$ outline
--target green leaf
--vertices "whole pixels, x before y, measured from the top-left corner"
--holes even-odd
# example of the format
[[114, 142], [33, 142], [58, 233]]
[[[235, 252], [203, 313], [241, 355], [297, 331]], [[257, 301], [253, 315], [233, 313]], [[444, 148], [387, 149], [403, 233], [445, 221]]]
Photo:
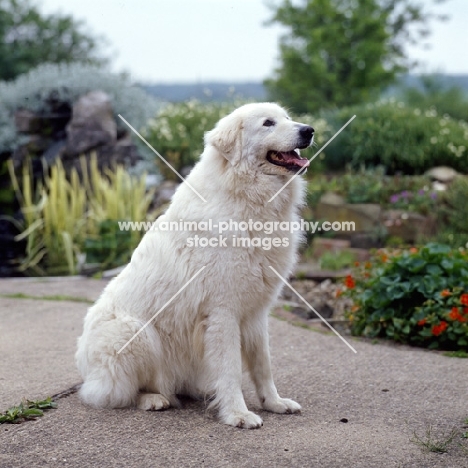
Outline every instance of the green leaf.
[[428, 264], [426, 268], [427, 273], [431, 275], [438, 276], [442, 275], [443, 273], [443, 271], [441, 267], [435, 264]]
[[31, 417], [31, 416], [35, 417], [39, 416], [43, 416], [43, 411], [39, 409], [33, 408], [29, 408], [31, 409], [27, 409], [22, 412], [22, 415], [27, 417]]

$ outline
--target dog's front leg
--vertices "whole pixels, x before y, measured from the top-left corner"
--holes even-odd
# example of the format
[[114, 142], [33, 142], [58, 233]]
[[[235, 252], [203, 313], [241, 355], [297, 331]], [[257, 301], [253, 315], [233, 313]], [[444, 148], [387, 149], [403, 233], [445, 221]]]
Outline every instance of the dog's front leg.
[[245, 331], [243, 342], [243, 348], [244, 358], [247, 363], [251, 377], [255, 385], [258, 396], [264, 409], [276, 413], [295, 413], [300, 412], [301, 406], [293, 400], [280, 397], [273, 380], [269, 347], [268, 322], [268, 315], [265, 313], [258, 316], [256, 320], [249, 329]]
[[218, 311], [215, 317], [211, 317], [205, 333], [205, 365], [208, 372], [209, 386], [215, 393], [215, 398], [210, 406], [218, 408], [221, 421], [229, 425], [244, 428], [257, 428], [263, 425], [261, 417], [247, 409], [242, 391], [242, 364], [240, 334], [239, 326], [235, 317], [230, 311]]

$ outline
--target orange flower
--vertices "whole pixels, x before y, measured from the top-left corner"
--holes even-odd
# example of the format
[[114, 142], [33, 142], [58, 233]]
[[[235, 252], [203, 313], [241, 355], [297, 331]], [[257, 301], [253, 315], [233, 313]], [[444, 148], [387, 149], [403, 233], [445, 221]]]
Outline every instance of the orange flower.
[[358, 261], [357, 260], [354, 264], [355, 267], [359, 267], [360, 266], [360, 262]]
[[468, 293], [465, 293], [461, 295], [460, 300], [461, 304], [467, 306], [468, 306]]
[[451, 295], [450, 291], [446, 289], [444, 290], [439, 294], [443, 297], [446, 297]]
[[434, 336], [438, 336], [446, 330], [448, 326], [447, 322], [443, 321], [441, 321], [440, 324], [432, 326], [432, 333]]
[[418, 252], [418, 249], [415, 247], [411, 247], [409, 250], [409, 252], [414, 254]]
[[370, 262], [366, 262], [365, 264], [365, 268], [368, 269], [369, 269], [373, 266], [372, 265]]
[[462, 318], [462, 317], [460, 314], [458, 307], [452, 307], [451, 311], [449, 314], [450, 319], [454, 320], [458, 320]]
[[386, 254], [382, 254], [381, 257], [381, 261], [385, 263], [386, 261], [387, 263], [388, 257]]
[[423, 326], [426, 324], [426, 318], [424, 318], [420, 320], [416, 323], [418, 324], [416, 325]]
[[342, 291], [341, 289], [337, 289], [335, 295], [337, 298], [341, 296], [342, 295]]
[[344, 282], [347, 288], [352, 289], [355, 287], [355, 282], [351, 275], [347, 275]]
[[369, 272], [365, 272], [364, 275], [365, 278], [369, 278], [370, 277], [370, 273]]
[[357, 312], [355, 311], [359, 310], [359, 306], [355, 305], [353, 305], [351, 309], [351, 312]]

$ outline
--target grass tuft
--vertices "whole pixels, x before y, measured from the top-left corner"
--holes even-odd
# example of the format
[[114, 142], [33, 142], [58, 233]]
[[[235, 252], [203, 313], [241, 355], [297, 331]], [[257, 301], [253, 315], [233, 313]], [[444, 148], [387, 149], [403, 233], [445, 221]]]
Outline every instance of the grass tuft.
[[455, 427], [449, 433], [436, 438], [433, 434], [431, 425], [429, 425], [425, 432], [425, 436], [421, 438], [416, 433], [416, 431], [413, 432], [413, 438], [409, 440], [415, 444], [420, 446], [424, 449], [430, 452], [442, 454], [443, 453], [447, 453], [449, 447], [459, 432]]

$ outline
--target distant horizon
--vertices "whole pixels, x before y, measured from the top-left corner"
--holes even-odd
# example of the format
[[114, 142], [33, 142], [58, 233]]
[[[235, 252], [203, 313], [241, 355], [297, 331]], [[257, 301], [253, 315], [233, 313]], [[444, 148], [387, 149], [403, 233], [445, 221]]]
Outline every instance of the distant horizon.
[[[229, 81], [224, 79], [209, 79], [206, 81], [186, 81], [182, 80], [176, 81], [159, 81], [155, 82], [139, 80], [135, 80], [135, 83], [149, 85], [185, 85], [208, 84], [223, 84], [227, 85], [238, 84], [254, 84], [263, 83], [264, 79], [242, 79]], [[461, 72], [448, 73], [442, 72], [408, 72], [397, 77], [395, 81], [406, 76], [439, 76], [462, 77], [468, 77], [468, 72], [465, 73]]]

